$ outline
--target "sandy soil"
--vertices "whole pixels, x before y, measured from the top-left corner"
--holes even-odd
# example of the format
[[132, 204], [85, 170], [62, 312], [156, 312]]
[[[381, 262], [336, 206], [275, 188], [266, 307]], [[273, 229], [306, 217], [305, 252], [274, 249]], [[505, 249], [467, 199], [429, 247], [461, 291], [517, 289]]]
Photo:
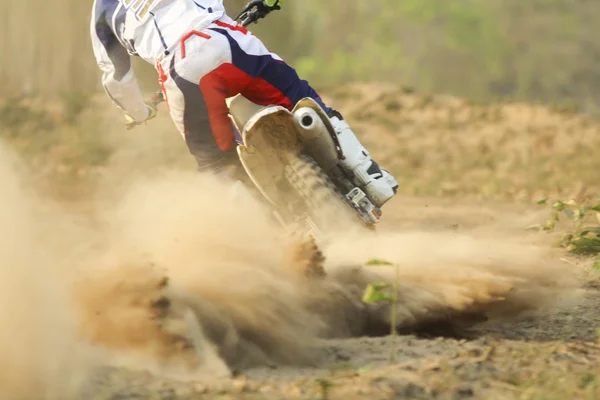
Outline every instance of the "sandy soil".
[[[566, 267], [561, 273], [573, 273], [581, 284], [578, 291], [569, 284], [560, 290], [561, 284], [556, 281], [549, 285], [552, 294], [569, 293], [563, 300], [552, 302], [522, 297], [530, 310], [521, 315], [514, 309], [496, 318], [492, 301], [477, 309], [489, 311], [490, 321], [478, 323], [434, 317], [421, 326], [408, 323], [400, 336], [395, 339], [394, 362], [389, 364], [391, 336], [363, 336], [384, 334], [381, 326], [374, 331], [364, 328], [370, 324], [380, 325], [376, 314], [354, 307], [350, 312], [344, 300], [333, 306], [343, 308], [344, 317], [354, 321], [344, 323], [352, 328], [334, 332], [333, 338], [312, 340], [309, 346], [303, 338], [273, 342], [274, 346], [298, 346], [312, 355], [306, 359], [291, 351], [288, 358], [266, 357], [239, 364], [245, 350], [238, 348], [236, 354], [228, 356], [232, 378], [196, 378], [187, 374], [166, 378], [163, 372], [135, 371], [131, 368], [103, 368], [94, 376], [94, 384], [86, 389], [106, 399], [152, 398], [172, 399], [215, 398], [275, 399], [288, 398], [311, 399], [319, 398], [340, 399], [356, 398], [405, 399], [538, 399], [595, 398], [599, 393], [596, 384], [600, 359], [596, 329], [600, 315], [600, 287], [586, 271], [589, 260], [562, 256], [559, 264]], [[428, 234], [432, 240], [446, 238], [447, 233], [478, 237], [473, 245], [491, 246], [483, 237], [491, 235], [500, 244], [510, 234], [540, 246], [540, 239], [522, 234], [523, 209], [509, 207], [501, 212], [502, 205], [467, 204], [462, 207], [449, 207], [448, 201], [405, 200], [388, 209], [388, 223], [382, 226], [382, 235], [401, 232]], [[539, 265], [527, 264], [537, 258], [504, 253], [506, 262], [546, 273], [554, 271], [548, 258], [537, 259]], [[324, 320], [331, 324], [340, 324], [340, 313], [325, 306]], [[257, 329], [262, 333], [285, 327], [286, 321]], [[336, 266], [326, 262], [331, 279], [337, 279]], [[324, 252], [335, 259], [338, 249], [333, 245]], [[481, 254], [469, 246], [469, 256], [476, 257]], [[498, 250], [488, 247], [483, 253], [501, 252], [510, 248]], [[452, 258], [450, 250], [444, 249], [440, 255]], [[396, 237], [396, 242], [402, 248], [404, 239]], [[418, 315], [426, 319], [430, 311]], [[485, 268], [483, 263], [477, 263], [476, 268]], [[510, 302], [510, 294], [505, 294], [505, 301]], [[418, 264], [418, 257], [409, 255]], [[534, 286], [540, 282], [527, 282]]]
[[[573, 257], [552, 246], [558, 237], [525, 230], [525, 226], [545, 221], [547, 210], [524, 202], [553, 190], [550, 175], [569, 183], [570, 172], [556, 167], [574, 159], [577, 172], [569, 191], [582, 198], [598, 193], [596, 170], [583, 166], [598, 160], [589, 152], [600, 128], [585, 119], [525, 106], [477, 107], [452, 99], [401, 94], [397, 89], [371, 91], [357, 86], [361, 101], [352, 102], [344, 91], [333, 94], [360, 129], [374, 128], [364, 139], [375, 154], [398, 173], [406, 190], [385, 207], [385, 219], [376, 235], [345, 230], [320, 248], [287, 237], [259, 203], [241, 194], [235, 195], [225, 181], [195, 173], [191, 167], [172, 168], [186, 153], [158, 133], [123, 136], [123, 132], [107, 133], [118, 149], [105, 165], [79, 169], [82, 177], [61, 183], [78, 203], [64, 203], [34, 190], [33, 178], [4, 143], [0, 143], [0, 220], [0, 287], [0, 356], [6, 366], [0, 376], [0, 397], [10, 399], [194, 399], [198, 398], [303, 399], [395, 398], [400, 399], [600, 399], [600, 349], [598, 341], [600, 286], [589, 259]], [[396, 315], [398, 338], [390, 338], [390, 306], [385, 304], [367, 306], [360, 300], [367, 283], [393, 281], [394, 267], [364, 266], [373, 256], [397, 262], [400, 279]], [[172, 128], [163, 115], [156, 125], [173, 136]], [[44, 150], [35, 159], [53, 170]], [[306, 277], [306, 272], [322, 269], [326, 276]], [[384, 104], [383, 109], [368, 108], [367, 104]], [[76, 149], [61, 143], [63, 151]]]

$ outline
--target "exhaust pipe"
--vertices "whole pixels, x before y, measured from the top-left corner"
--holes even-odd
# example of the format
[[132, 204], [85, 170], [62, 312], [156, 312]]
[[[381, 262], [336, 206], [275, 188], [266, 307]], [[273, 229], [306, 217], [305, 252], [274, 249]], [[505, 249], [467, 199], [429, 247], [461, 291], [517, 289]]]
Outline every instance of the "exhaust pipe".
[[323, 134], [328, 134], [327, 130], [325, 126], [316, 112], [312, 108], [305, 107], [305, 108], [298, 109], [294, 115], [295, 122], [300, 126], [302, 132], [301, 134], [303, 138], [308, 140], [316, 138]]
[[308, 107], [302, 107], [294, 112], [294, 120], [299, 134], [303, 141], [308, 154], [313, 157], [318, 164], [326, 171], [331, 169], [336, 166], [339, 161], [335, 143], [323, 121], [316, 111]]

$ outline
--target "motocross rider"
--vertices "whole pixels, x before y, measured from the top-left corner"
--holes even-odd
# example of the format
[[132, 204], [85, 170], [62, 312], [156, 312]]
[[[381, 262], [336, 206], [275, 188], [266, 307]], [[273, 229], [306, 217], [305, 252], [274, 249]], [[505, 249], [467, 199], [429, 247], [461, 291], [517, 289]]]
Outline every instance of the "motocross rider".
[[[378, 166], [358, 140], [340, 113], [326, 106], [320, 97], [306, 81], [300, 79], [295, 70], [275, 54], [270, 52], [261, 41], [227, 15], [221, 0], [94, 0], [90, 30], [94, 54], [102, 74], [102, 84], [109, 97], [124, 113], [129, 128], [155, 117], [157, 109], [143, 99], [132, 66], [130, 56], [135, 55], [154, 65], [159, 75], [159, 82], [173, 121], [185, 140], [191, 154], [196, 158], [199, 168], [215, 170], [237, 158], [235, 150], [234, 127], [229, 117], [225, 99], [240, 94], [258, 105], [279, 105], [291, 110], [298, 101], [307, 97], [314, 99], [327, 113], [337, 133], [345, 157], [340, 164], [355, 176], [355, 184], [363, 188], [376, 206], [381, 206], [395, 194], [398, 186], [393, 176]], [[283, 0], [260, 0], [258, 5], [264, 11], [279, 10]]]

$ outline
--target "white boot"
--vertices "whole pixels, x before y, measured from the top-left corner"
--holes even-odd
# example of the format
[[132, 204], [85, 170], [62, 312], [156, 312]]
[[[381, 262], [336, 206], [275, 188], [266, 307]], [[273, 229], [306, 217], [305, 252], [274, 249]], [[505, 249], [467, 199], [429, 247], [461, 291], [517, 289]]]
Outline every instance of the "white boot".
[[379, 167], [377, 163], [371, 159], [370, 154], [360, 143], [346, 121], [339, 116], [335, 115], [330, 119], [336, 132], [341, 148], [345, 158], [339, 162], [345, 170], [354, 175], [355, 184], [363, 189], [376, 206], [380, 207], [392, 197], [394, 196], [398, 188], [398, 184], [395, 178], [384, 169]]

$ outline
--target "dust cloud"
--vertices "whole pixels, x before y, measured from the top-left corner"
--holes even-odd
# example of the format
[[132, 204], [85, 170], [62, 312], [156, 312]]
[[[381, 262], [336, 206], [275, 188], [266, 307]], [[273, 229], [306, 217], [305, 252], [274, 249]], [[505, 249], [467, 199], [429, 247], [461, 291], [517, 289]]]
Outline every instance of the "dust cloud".
[[[552, 255], [548, 248], [527, 242], [520, 237], [475, 237], [468, 234], [444, 231], [432, 232], [407, 231], [403, 233], [385, 233], [367, 238], [355, 238], [333, 243], [328, 251], [331, 279], [344, 282], [346, 289], [353, 287], [361, 292], [366, 284], [372, 282], [393, 282], [396, 272], [394, 266], [375, 266], [359, 267], [360, 263], [375, 258], [391, 261], [397, 265], [399, 278], [397, 323], [400, 330], [407, 332], [444, 323], [464, 327], [486, 319], [503, 319], [513, 317], [523, 313], [536, 311], [560, 302], [572, 301], [577, 298], [579, 283], [575, 275]], [[366, 310], [370, 322], [377, 321], [383, 325], [389, 325], [389, 305], [375, 305]], [[355, 272], [349, 272], [347, 266], [355, 263]]]
[[49, 235], [60, 235], [61, 225], [52, 226], [53, 220], [21, 177], [17, 158], [0, 142], [0, 179], [1, 185], [0, 212], [0, 356], [2, 363], [0, 374], [0, 397], [4, 399], [70, 399], [78, 391], [95, 359], [88, 348], [78, 340], [76, 328], [76, 316], [69, 300], [70, 283], [68, 277], [64, 275], [64, 262], [51, 244], [54, 240]]
[[[103, 207], [102, 219], [111, 233], [110, 247], [124, 266], [118, 274], [127, 274], [127, 264], [135, 265], [142, 259], [167, 277], [169, 282], [164, 291], [176, 309], [179, 304], [193, 313], [200, 325], [201, 335], [210, 342], [210, 349], [217, 348], [220, 359], [233, 369], [257, 364], [310, 362], [311, 345], [323, 323], [304, 306], [309, 288], [300, 271], [290, 266], [288, 250], [293, 243], [282, 234], [276, 222], [262, 206], [243, 190], [235, 191], [230, 183], [216, 177], [192, 172], [165, 173], [159, 177], [141, 178], [129, 186], [116, 205]], [[132, 279], [144, 274], [132, 273]], [[200, 343], [198, 339], [189, 338], [193, 343]], [[188, 327], [185, 332], [198, 331]]]
[[[85, 375], [69, 373], [75, 365], [86, 364], [76, 371], [91, 371], [87, 357], [82, 362], [77, 355], [101, 352], [103, 363], [119, 367], [149, 370], [157, 374], [193, 379], [227, 377], [240, 370], [259, 365], [295, 364], [310, 365], [318, 362], [320, 356], [316, 346], [320, 339], [383, 333], [390, 320], [387, 305], [365, 306], [360, 299], [368, 282], [392, 280], [393, 270], [387, 267], [365, 267], [361, 264], [373, 257], [388, 259], [399, 264], [399, 329], [404, 332], [441, 321], [471, 322], [472, 316], [509, 317], [545, 306], [565, 295], [573, 293], [576, 283], [562, 267], [552, 262], [546, 247], [503, 237], [472, 237], [468, 233], [407, 231], [342, 235], [324, 246], [326, 278], [309, 280], [304, 274], [307, 263], [297, 257], [297, 242], [287, 236], [257, 199], [224, 178], [192, 172], [170, 171], [137, 175], [129, 180], [121, 175], [117, 186], [108, 168], [105, 182], [99, 184], [87, 222], [79, 223], [70, 214], [36, 215], [34, 211], [42, 200], [23, 188], [9, 153], [0, 148], [0, 177], [3, 183], [0, 212], [2, 278], [0, 355], [4, 361], [0, 387], [15, 398], [68, 393]], [[308, 251], [304, 260], [315, 260], [315, 252]], [[117, 167], [120, 175], [127, 169]]]
[[[398, 263], [400, 279], [398, 328], [405, 332], [438, 322], [472, 323], [483, 318], [512, 317], [522, 312], [536, 310], [575, 293], [577, 281], [561, 264], [555, 262], [548, 247], [517, 237], [447, 232], [421, 232], [413, 230], [402, 233], [387, 232], [358, 234], [354, 231], [333, 240], [322, 247], [325, 256], [324, 267], [328, 276], [321, 280], [306, 280], [302, 270], [308, 263], [292, 263], [290, 255], [298, 244], [288, 238], [260, 204], [246, 192], [234, 190], [234, 185], [223, 178], [187, 172], [172, 172], [136, 180], [120, 195], [118, 203], [103, 208], [107, 228], [111, 233], [111, 250], [132, 260], [123, 264], [135, 264], [137, 260], [146, 260], [170, 279], [165, 294], [176, 304], [183, 305], [193, 312], [202, 332], [202, 336], [225, 364], [235, 370], [255, 365], [316, 362], [318, 355], [311, 351], [317, 339], [328, 337], [353, 337], [377, 332], [390, 323], [387, 306], [365, 306], [360, 299], [368, 282], [389, 281], [394, 277], [391, 268], [361, 266], [370, 258], [385, 258]], [[305, 262], [315, 255], [308, 251]]]

